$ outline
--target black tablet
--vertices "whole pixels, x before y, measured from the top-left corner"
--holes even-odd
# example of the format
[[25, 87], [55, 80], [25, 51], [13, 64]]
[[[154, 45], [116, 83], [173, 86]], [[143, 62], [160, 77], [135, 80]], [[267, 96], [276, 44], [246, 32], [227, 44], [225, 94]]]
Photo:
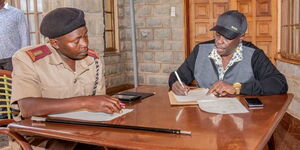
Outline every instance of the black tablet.
[[141, 96], [133, 95], [118, 94], [114, 94], [113, 96], [112, 94], [112, 97], [116, 97], [117, 98], [121, 101], [126, 102], [132, 102], [140, 99]]
[[150, 93], [136, 92], [126, 91], [119, 94], [126, 95], [140, 96], [139, 100], [140, 98], [141, 100], [154, 95], [154, 93]]

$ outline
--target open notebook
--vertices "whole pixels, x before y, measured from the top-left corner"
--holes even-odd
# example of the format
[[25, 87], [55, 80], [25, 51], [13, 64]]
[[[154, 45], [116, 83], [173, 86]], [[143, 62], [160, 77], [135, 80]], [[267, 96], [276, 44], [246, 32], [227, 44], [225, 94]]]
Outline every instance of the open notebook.
[[173, 93], [173, 91], [169, 91], [168, 95], [169, 95], [170, 104], [173, 105], [195, 105], [199, 104], [197, 102], [197, 97], [201, 97], [205, 95], [206, 90], [202, 88], [197, 88], [199, 89], [194, 89], [190, 91], [189, 92], [187, 96], [179, 96]]
[[247, 113], [248, 111], [240, 102], [236, 97], [217, 97], [211, 94], [212, 95], [205, 95], [208, 91], [208, 89], [196, 89], [188, 92], [189, 93], [185, 96], [180, 96], [175, 94], [171, 91], [167, 94], [169, 94], [170, 104], [173, 105], [191, 105], [198, 104], [199, 108], [203, 111], [211, 113], [224, 114], [243, 113]]

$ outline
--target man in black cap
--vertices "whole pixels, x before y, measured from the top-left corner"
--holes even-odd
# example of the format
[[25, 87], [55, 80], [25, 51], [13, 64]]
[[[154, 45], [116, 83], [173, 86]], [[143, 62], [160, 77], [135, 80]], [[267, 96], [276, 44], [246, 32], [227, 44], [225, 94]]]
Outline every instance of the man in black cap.
[[[20, 110], [20, 115], [15, 117], [16, 120], [33, 116], [42, 116], [55, 113], [60, 113], [83, 110], [95, 112], [100, 112], [111, 113], [120, 112], [122, 108], [122, 104], [119, 100], [105, 95], [105, 82], [103, 70], [103, 65], [95, 51], [88, 48], [88, 35], [83, 11], [75, 8], [57, 8], [46, 15], [43, 19], [40, 28], [41, 33], [45, 36], [49, 38], [49, 43], [25, 48], [18, 51], [13, 57], [13, 63], [14, 69], [13, 73], [12, 96], [12, 107]], [[45, 139], [40, 140], [30, 139], [31, 143], [38, 147], [43, 147], [49, 149], [73, 149], [77, 143], [62, 141], [51, 141], [45, 142]]]
[[203, 88], [209, 88], [208, 94], [212, 93], [218, 96], [224, 96], [240, 94], [251, 95], [269, 95], [287, 93], [288, 87], [284, 75], [279, 72], [264, 53], [263, 51], [255, 46], [250, 42], [243, 41], [245, 33], [247, 29], [247, 24], [246, 17], [241, 13], [235, 10], [229, 10], [218, 17], [217, 24], [210, 30], [215, 31], [213, 40], [197, 44], [191, 54], [179, 68], [176, 72], [171, 73], [169, 80], [169, 85], [173, 92], [178, 95], [186, 95], [190, 88], [186, 85], [192, 84], [193, 80], [197, 80], [197, 86]]

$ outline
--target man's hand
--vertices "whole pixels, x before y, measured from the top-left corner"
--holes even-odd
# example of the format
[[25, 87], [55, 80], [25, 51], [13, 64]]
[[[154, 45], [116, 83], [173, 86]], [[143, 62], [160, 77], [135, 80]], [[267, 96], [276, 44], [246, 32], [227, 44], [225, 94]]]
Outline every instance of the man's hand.
[[172, 87], [172, 91], [177, 95], [187, 95], [188, 91], [189, 91], [189, 87], [187, 86], [183, 83], [183, 87], [179, 82], [180, 81], [177, 81], [173, 83]]
[[111, 113], [119, 112], [121, 111], [123, 103], [122, 103], [117, 99], [116, 98], [105, 95], [100, 95], [96, 96], [88, 96], [86, 101], [86, 99], [85, 99], [87, 106], [86, 104], [86, 108], [88, 111], [97, 112], [103, 112], [113, 114]]
[[236, 90], [233, 86], [232, 84], [227, 83], [223, 81], [218, 81], [214, 83], [211, 87], [207, 94], [208, 95], [212, 93], [213, 94], [217, 96], [223, 96], [235, 94]]
[[[32, 116], [42, 116], [55, 113], [59, 113], [72, 112], [76, 111], [83, 110], [94, 112], [100, 112], [111, 113], [120, 112], [121, 110], [124, 106], [125, 105], [118, 100], [118, 99], [105, 95], [99, 95], [97, 96], [81, 96], [62, 99], [41, 98], [39, 97], [30, 97], [21, 99], [18, 101], [19, 107], [21, 111], [24, 118], [29, 118]], [[40, 106], [33, 109], [32, 110], [32, 106]]]

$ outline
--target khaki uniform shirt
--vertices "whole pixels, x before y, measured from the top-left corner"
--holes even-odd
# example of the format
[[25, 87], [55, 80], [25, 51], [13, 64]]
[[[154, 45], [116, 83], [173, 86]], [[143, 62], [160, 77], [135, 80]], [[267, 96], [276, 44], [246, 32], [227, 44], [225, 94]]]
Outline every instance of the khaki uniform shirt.
[[[77, 60], [76, 63], [75, 72], [63, 61], [61, 57], [53, 47], [49, 43], [45, 46], [47, 46], [51, 52], [51, 54], [45, 56], [33, 62], [33, 61], [30, 57], [26, 52], [27, 51], [44, 45], [41, 45], [23, 48], [15, 53], [12, 59], [14, 68], [12, 76], [12, 93], [11, 102], [17, 110], [16, 102], [21, 99], [30, 97], [56, 98], [60, 99], [79, 96], [85, 96], [92, 95], [96, 77], [96, 67], [94, 57], [88, 56], [81, 60]], [[96, 95], [101, 95], [105, 94], [105, 81], [103, 71], [103, 64], [98, 58], [99, 66], [99, 81], [96, 92]], [[16, 120], [20, 120], [20, 117], [17, 117]]]
[[[12, 59], [14, 68], [12, 78], [12, 94], [11, 99], [12, 107], [19, 109], [16, 102], [21, 99], [29, 97], [56, 98], [60, 99], [79, 96], [85, 96], [92, 95], [96, 77], [96, 67], [94, 57], [88, 56], [81, 60], [76, 61], [75, 72], [65, 63], [57, 52], [50, 44], [46, 44], [47, 48], [43, 45], [34, 46], [23, 48], [15, 53]], [[67, 150], [71, 150], [76, 146], [76, 142], [71, 142], [59, 140], [55, 140], [41, 137], [28, 137], [27, 139], [34, 150], [54, 149]], [[96, 95], [101, 95], [105, 94], [105, 81], [103, 71], [103, 64], [98, 58], [99, 68], [99, 77]], [[42, 48], [43, 49], [48, 48], [51, 52], [51, 54], [44, 56], [33, 61], [30, 56], [26, 52], [29, 50]], [[17, 143], [10, 140], [10, 149], [17, 150], [21, 149]], [[21, 112], [19, 116], [14, 118], [16, 120], [21, 120]], [[36, 52], [43, 53], [42, 51], [38, 51]]]

